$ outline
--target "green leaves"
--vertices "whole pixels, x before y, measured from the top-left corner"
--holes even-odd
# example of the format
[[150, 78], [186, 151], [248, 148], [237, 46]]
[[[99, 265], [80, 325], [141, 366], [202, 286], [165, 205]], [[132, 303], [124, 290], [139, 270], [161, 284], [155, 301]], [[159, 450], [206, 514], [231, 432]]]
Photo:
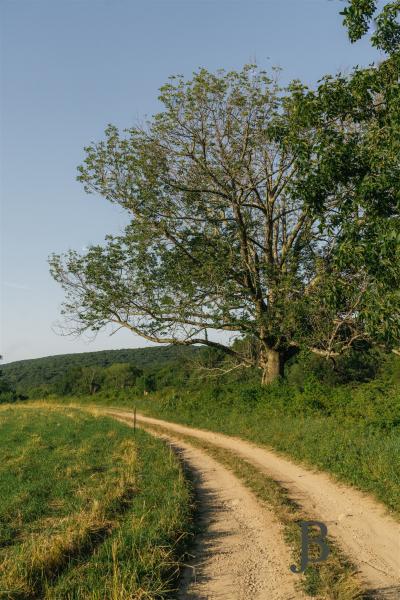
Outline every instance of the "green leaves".
[[353, 42], [359, 40], [362, 36], [368, 32], [370, 22], [376, 10], [376, 0], [349, 0], [348, 6], [340, 13], [344, 16], [343, 24], [348, 28], [349, 39]]
[[393, 53], [399, 50], [400, 46], [400, 1], [396, 0], [385, 5], [383, 9], [376, 19], [376, 30], [371, 38], [373, 45], [389, 54]]
[[372, 45], [381, 50], [389, 54], [397, 52], [400, 47], [400, 1], [396, 0], [386, 3], [380, 13], [373, 19], [377, 9], [377, 2], [374, 0], [348, 0], [348, 5], [340, 14], [344, 15], [343, 23], [347, 27], [350, 40], [354, 42], [358, 40], [366, 34], [369, 30], [372, 19], [374, 22], [375, 30], [371, 37]]

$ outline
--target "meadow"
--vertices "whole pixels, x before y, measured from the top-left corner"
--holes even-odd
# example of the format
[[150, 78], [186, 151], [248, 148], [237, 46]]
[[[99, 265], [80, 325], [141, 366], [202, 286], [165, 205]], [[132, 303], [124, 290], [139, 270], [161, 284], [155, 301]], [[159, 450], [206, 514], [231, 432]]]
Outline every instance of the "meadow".
[[0, 599], [21, 600], [30, 598], [78, 600], [165, 598], [174, 586], [185, 541], [185, 535], [190, 529], [191, 492], [176, 458], [162, 442], [141, 431], [134, 433], [131, 428], [108, 418], [70, 408], [61, 409], [33, 406], [3, 405], [0, 414]]

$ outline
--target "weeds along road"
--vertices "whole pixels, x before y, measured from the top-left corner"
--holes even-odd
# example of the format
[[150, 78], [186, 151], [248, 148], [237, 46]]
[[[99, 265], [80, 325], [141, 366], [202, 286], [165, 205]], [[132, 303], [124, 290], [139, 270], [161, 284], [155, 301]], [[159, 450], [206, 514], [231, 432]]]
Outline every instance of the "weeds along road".
[[[233, 452], [282, 485], [288, 492], [289, 497], [297, 503], [311, 520], [319, 520], [326, 524], [329, 532], [358, 568], [365, 588], [376, 591], [378, 598], [400, 598], [400, 523], [393, 518], [382, 505], [366, 494], [336, 481], [325, 473], [314, 471], [299, 465], [265, 448], [259, 447], [249, 442], [222, 434], [193, 428], [153, 418], [138, 415], [136, 420], [144, 425], [162, 426], [170, 432], [194, 437], [213, 445]], [[129, 420], [133, 419], [133, 413], [121, 410], [106, 411], [115, 416]], [[199, 455], [196, 463], [198, 468], [203, 464], [205, 469], [210, 459]], [[279, 530], [269, 529], [269, 539], [275, 539], [280, 536]], [[233, 475], [232, 488], [242, 485]], [[219, 475], [215, 479], [216, 485], [220, 485]], [[281, 598], [272, 594], [271, 598]]]
[[223, 599], [236, 600], [295, 600], [305, 598], [299, 590], [295, 589], [296, 577], [291, 574], [287, 567], [290, 562], [290, 554], [284, 543], [280, 524], [272, 512], [264, 509], [242, 483], [229, 471], [206, 453], [180, 440], [176, 440], [162, 435], [169, 443], [190, 471], [190, 477], [194, 485], [198, 508], [197, 515], [200, 532], [196, 537], [192, 549], [193, 559], [183, 572], [177, 600]]

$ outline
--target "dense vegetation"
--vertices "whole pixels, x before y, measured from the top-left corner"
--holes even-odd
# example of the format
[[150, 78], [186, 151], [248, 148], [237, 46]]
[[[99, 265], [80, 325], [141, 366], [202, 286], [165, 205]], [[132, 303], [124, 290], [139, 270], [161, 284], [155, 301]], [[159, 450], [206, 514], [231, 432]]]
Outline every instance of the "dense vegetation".
[[0, 594], [3, 599], [20, 600], [29, 598], [82, 600], [139, 598], [160, 599], [166, 596], [177, 573], [177, 559], [181, 548], [175, 542], [189, 527], [189, 490], [176, 460], [161, 442], [140, 431], [133, 437], [132, 429], [111, 419], [71, 409], [56, 409], [15, 405], [2, 407], [0, 411]]
[[[43, 397], [51, 393], [94, 393], [104, 386], [115, 390], [132, 384], [146, 370], [155, 365], [159, 366], [176, 361], [182, 356], [190, 356], [195, 354], [197, 348], [179, 348], [172, 346], [166, 347], [156, 347], [114, 350], [59, 355], [13, 362], [1, 366], [0, 376], [0, 402], [6, 402], [16, 400], [19, 394], [30, 398]], [[112, 367], [107, 372], [104, 367]]]

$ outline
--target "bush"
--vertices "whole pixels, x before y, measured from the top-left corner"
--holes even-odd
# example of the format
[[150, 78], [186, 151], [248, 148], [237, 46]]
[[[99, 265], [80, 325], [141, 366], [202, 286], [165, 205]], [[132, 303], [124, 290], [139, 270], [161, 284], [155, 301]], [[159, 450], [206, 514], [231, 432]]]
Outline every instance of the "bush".
[[14, 387], [9, 380], [5, 377], [3, 372], [0, 370], [0, 403], [4, 403], [15, 402], [18, 398], [17, 392]]

